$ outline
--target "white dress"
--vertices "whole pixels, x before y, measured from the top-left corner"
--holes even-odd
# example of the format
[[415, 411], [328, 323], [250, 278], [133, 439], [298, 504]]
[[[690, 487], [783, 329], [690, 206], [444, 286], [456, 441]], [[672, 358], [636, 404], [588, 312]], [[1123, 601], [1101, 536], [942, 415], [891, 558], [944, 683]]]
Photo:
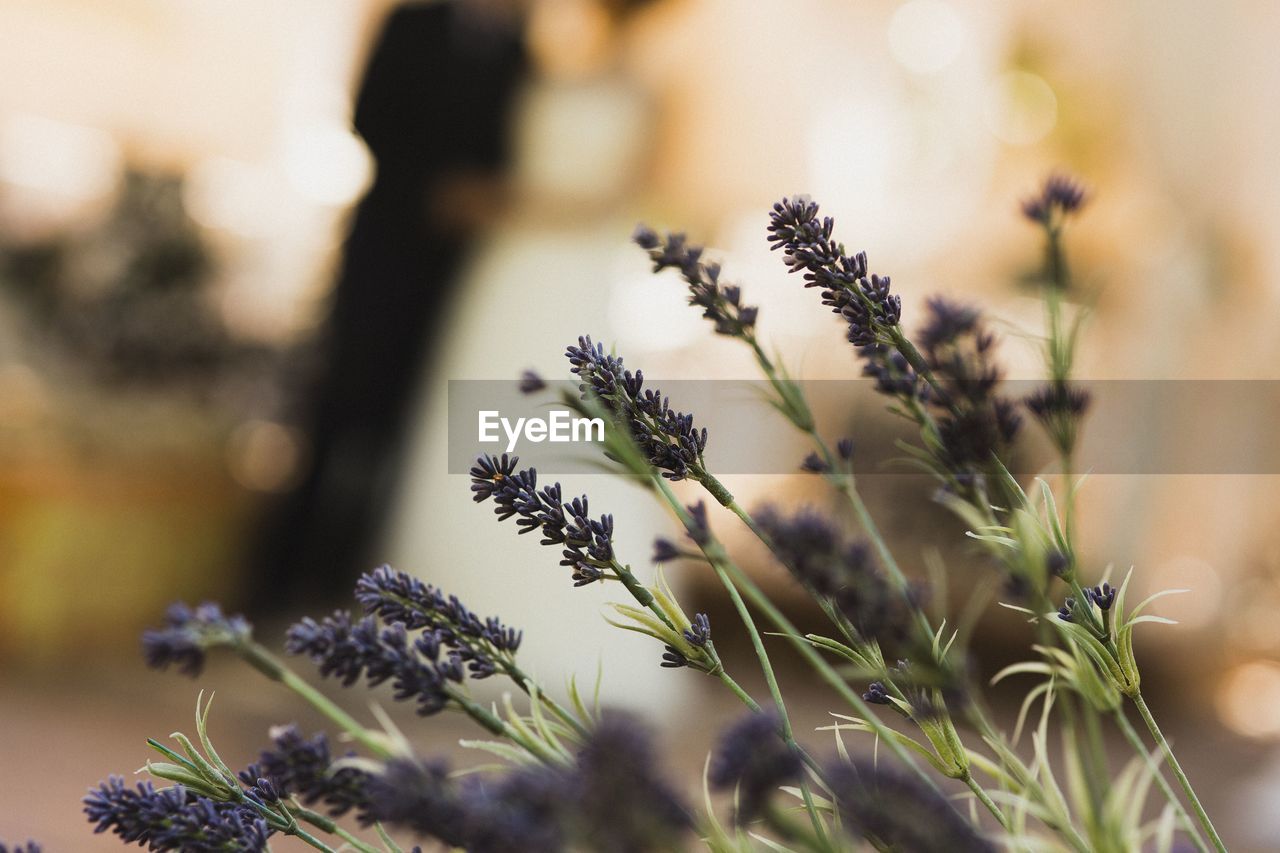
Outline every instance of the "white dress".
[[[589, 697], [600, 667], [603, 671], [602, 693], [611, 703], [659, 713], [687, 674], [659, 668], [663, 647], [655, 640], [609, 626], [603, 619], [606, 601], [630, 601], [619, 583], [574, 588], [556, 546], [540, 546], [535, 535], [519, 536], [513, 520], [498, 522], [490, 504], [473, 503], [466, 474], [447, 472], [447, 381], [484, 378], [516, 382], [523, 370], [532, 368], [548, 378], [568, 378], [564, 348], [584, 333], [609, 343], [619, 337], [610, 317], [615, 290], [646, 267], [644, 255], [628, 241], [637, 216], [620, 203], [638, 170], [648, 113], [642, 97], [617, 80], [535, 85], [525, 97], [517, 126], [516, 174], [521, 202], [506, 223], [497, 227], [464, 275], [421, 398], [401, 493], [383, 552], [391, 563], [457, 596], [482, 616], [495, 615], [525, 632], [520, 654], [523, 666], [551, 692], [562, 693], [573, 675]], [[589, 493], [593, 515], [609, 512], [615, 516], [617, 553], [644, 581], [653, 577], [649, 558], [653, 536], [672, 525], [649, 496], [608, 476], [576, 475], [561, 479], [567, 497]], [[477, 453], [484, 449], [472, 436], [454, 436], [452, 442], [473, 442]], [[538, 463], [537, 451], [522, 454], [521, 465]], [[558, 212], [549, 218], [530, 212], [533, 206]]]

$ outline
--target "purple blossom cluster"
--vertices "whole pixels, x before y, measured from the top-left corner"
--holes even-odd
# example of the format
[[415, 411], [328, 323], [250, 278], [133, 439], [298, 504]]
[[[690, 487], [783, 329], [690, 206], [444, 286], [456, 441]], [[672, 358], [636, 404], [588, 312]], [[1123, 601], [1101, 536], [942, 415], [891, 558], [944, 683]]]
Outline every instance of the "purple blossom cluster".
[[537, 530], [542, 534], [541, 545], [563, 546], [561, 565], [571, 568], [575, 587], [603, 580], [614, 557], [613, 544], [613, 515], [606, 514], [594, 519], [590, 517], [588, 497], [584, 495], [566, 502], [559, 483], [538, 488], [536, 468], [515, 470], [520, 458], [506, 455], [495, 457], [486, 454], [479, 457], [470, 471], [473, 497], [476, 502], [493, 501], [495, 514], [501, 521], [515, 516], [520, 535]]
[[623, 367], [623, 358], [605, 353], [603, 344], [593, 343], [590, 336], [580, 336], [577, 345], [568, 346], [566, 353], [572, 371], [581, 379], [580, 390], [584, 395], [592, 395], [609, 406], [619, 424], [626, 428], [651, 465], [660, 470], [663, 476], [674, 481], [683, 480], [702, 471], [702, 457], [708, 441], [707, 429], [695, 427], [692, 415], [673, 410], [668, 399], [657, 390], [644, 388], [643, 371], [632, 372]]
[[84, 799], [84, 810], [98, 833], [111, 831], [126, 843], [135, 843], [153, 851], [183, 851], [187, 853], [258, 853], [265, 850], [271, 832], [266, 823], [252, 808], [238, 804], [219, 802], [193, 794], [181, 785], [158, 789], [149, 782], [140, 782], [134, 787], [128, 787], [120, 776], [112, 776]]
[[144, 658], [151, 668], [164, 669], [174, 664], [182, 674], [195, 677], [203, 671], [207, 649], [221, 645], [230, 645], [247, 640], [251, 636], [252, 628], [241, 615], [225, 616], [218, 604], [206, 602], [194, 608], [178, 601], [169, 607], [163, 627], [145, 631], [142, 637]]
[[704, 318], [713, 322], [717, 334], [743, 338], [753, 331], [758, 315], [758, 308], [741, 304], [741, 287], [721, 282], [721, 266], [717, 263], [703, 261], [703, 247], [690, 244], [683, 233], [669, 233], [662, 237], [650, 228], [641, 224], [633, 235], [634, 242], [648, 252], [655, 274], [671, 267], [679, 270], [689, 289], [689, 304], [702, 309]]
[[848, 324], [847, 340], [859, 347], [880, 343], [886, 329], [899, 323], [901, 315], [901, 298], [891, 293], [891, 277], [868, 274], [867, 256], [863, 251], [849, 257], [842, 245], [833, 239], [834, 220], [829, 216], [818, 220], [819, 206], [804, 196], [783, 199], [772, 207], [768, 232], [771, 249], [784, 249], [784, 261], [791, 273], [802, 272], [806, 287], [820, 287], [822, 303], [829, 307]]

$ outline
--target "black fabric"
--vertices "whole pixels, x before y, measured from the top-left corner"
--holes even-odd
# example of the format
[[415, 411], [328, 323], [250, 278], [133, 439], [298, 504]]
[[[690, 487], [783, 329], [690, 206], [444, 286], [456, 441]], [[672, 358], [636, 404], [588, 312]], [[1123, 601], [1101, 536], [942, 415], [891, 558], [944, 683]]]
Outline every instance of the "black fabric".
[[508, 122], [514, 97], [527, 64], [517, 22], [485, 19], [456, 1], [400, 7], [390, 15], [372, 54], [358, 95], [354, 123], [376, 160], [377, 178], [355, 213], [321, 341], [322, 375], [310, 420], [311, 464], [299, 488], [277, 510], [258, 549], [259, 611], [284, 594], [290, 599], [315, 600], [346, 592], [357, 573], [379, 559], [368, 552], [386, 514], [399, 479], [408, 418], [452, 284], [469, 245], [461, 230], [441, 228], [428, 213], [433, 195], [452, 175], [481, 173], [500, 174], [508, 162]]

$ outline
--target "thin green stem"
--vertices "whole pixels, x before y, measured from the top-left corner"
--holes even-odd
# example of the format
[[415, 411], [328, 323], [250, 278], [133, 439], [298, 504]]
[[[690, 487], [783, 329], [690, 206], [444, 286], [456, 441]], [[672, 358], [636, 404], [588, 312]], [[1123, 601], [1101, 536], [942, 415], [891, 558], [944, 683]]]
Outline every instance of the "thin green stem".
[[507, 739], [520, 746], [544, 763], [557, 766], [565, 764], [566, 758], [538, 739], [527, 736], [513, 726], [456, 689], [446, 688], [447, 693], [460, 709], [489, 732]]
[[1192, 786], [1141, 694], [1135, 694], [1132, 699], [1155, 741], [1163, 752], [1167, 763], [1177, 779], [1207, 837], [1219, 853], [1226, 853], [1226, 848], [1203, 807]]
[[338, 836], [361, 853], [383, 853], [375, 847], [363, 841], [342, 827], [330, 818], [300, 806], [288, 805], [288, 810], [293, 816], [308, 823], [324, 832]]
[[[894, 736], [894, 732], [883, 724], [875, 713], [859, 694], [852, 690], [836, 669], [816, 651], [795, 626], [742, 570], [730, 561], [725, 561], [724, 568], [733, 585], [784, 634], [795, 649], [827, 684], [866, 719], [869, 726], [886, 742], [897, 757], [936, 791], [940, 790], [935, 780], [925, 771]], [[680, 522], [687, 526], [692, 523], [684, 506], [661, 478], [653, 477], [658, 490]]]
[[1010, 831], [1010, 826], [1007, 818], [982, 787], [971, 774], [966, 774], [964, 778], [965, 783], [977, 798], [995, 817], [1005, 831]]
[[234, 646], [236, 650], [245, 661], [270, 679], [278, 682], [287, 687], [376, 756], [382, 759], [390, 758], [393, 753], [383, 740], [374, 732], [362, 725], [316, 688], [304, 680], [263, 646], [251, 640]]
[[[747, 630], [775, 707], [778, 713], [784, 741], [794, 749], [799, 749], [781, 691], [777, 682], [775, 673], [759, 632], [749, 610], [728, 574], [721, 559], [712, 559], [712, 567], [728, 593], [740, 618]], [[812, 797], [808, 780], [802, 779], [800, 785], [803, 800], [816, 834], [825, 841], [825, 831]]]
[[797, 842], [807, 849], [819, 853], [830, 853], [834, 849], [824, 833], [820, 830], [821, 824], [815, 825], [815, 832], [809, 832], [775, 805], [767, 804], [764, 811], [764, 820], [784, 841]]
[[1078, 706], [1089, 747], [1086, 751], [1086, 758], [1090, 765], [1094, 783], [1099, 791], [1099, 806], [1110, 783], [1110, 770], [1107, 758], [1107, 753], [1100, 724], [1099, 715], [1096, 709], [1086, 701], [1081, 701]]
[[[532, 697], [535, 693], [544, 706], [583, 737], [588, 735], [588, 729], [570, 712], [549, 696], [537, 683], [534, 679], [521, 669], [510, 652], [495, 648], [487, 641], [465, 637], [461, 639], [475, 652], [492, 658], [507, 676], [527, 695]], [[400, 607], [419, 613], [428, 618], [432, 618], [432, 614], [419, 603], [408, 597], [394, 596]], [[645, 595], [649, 595], [647, 590], [640, 589]], [[536, 691], [530, 689], [530, 685], [537, 687]], [[631, 576], [631, 581], [635, 584], [635, 579]]]
[[[589, 730], [575, 715], [552, 698], [539, 686], [537, 690], [537, 699], [558, 718], [569, 726], [580, 736], [586, 738], [589, 734]], [[531, 695], [528, 685], [537, 683], [512, 660], [504, 659], [499, 661], [499, 665], [507, 674], [527, 695]]]
[[285, 833], [295, 836], [305, 843], [316, 849], [330, 853], [336, 853], [335, 849], [326, 844], [300, 827], [295, 827], [291, 832]]
[[1152, 758], [1145, 745], [1127, 717], [1122, 707], [1116, 709], [1115, 716], [1119, 728], [1128, 742], [1137, 754], [1142, 757], [1147, 764], [1154, 779], [1174, 811], [1182, 825], [1184, 831], [1202, 853], [1209, 853], [1209, 849], [1198, 829], [1165, 777], [1158, 763]]
[[759, 704], [722, 668], [716, 675], [751, 711], [758, 712], [761, 710]]
[[967, 717], [996, 753], [1005, 769], [1012, 773], [1014, 779], [1030, 799], [1046, 807], [1047, 811], [1041, 818], [1044, 825], [1061, 836], [1079, 853], [1092, 853], [1089, 846], [1069, 821], [1069, 815], [1063, 815], [1064, 823], [1050, 817], [1053, 806], [1041, 785], [1007, 744], [1003, 735], [997, 732], [980, 704], [975, 702], [969, 705]]

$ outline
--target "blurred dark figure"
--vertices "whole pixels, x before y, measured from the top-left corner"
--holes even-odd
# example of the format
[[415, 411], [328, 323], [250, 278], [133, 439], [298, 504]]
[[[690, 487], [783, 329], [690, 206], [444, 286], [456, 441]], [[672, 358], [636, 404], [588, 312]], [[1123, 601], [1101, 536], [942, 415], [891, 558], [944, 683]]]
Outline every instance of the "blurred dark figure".
[[356, 573], [377, 560], [370, 550], [395, 495], [408, 417], [457, 273], [476, 232], [502, 198], [503, 174], [508, 162], [508, 123], [514, 98], [526, 70], [522, 18], [516, 3], [476, 0], [401, 6], [390, 16], [373, 51], [357, 99], [354, 123], [376, 159], [377, 179], [356, 212], [321, 343], [321, 382], [310, 418], [311, 464], [301, 483], [267, 527], [259, 554], [257, 610], [286, 595], [289, 601], [313, 601], [347, 593]]

